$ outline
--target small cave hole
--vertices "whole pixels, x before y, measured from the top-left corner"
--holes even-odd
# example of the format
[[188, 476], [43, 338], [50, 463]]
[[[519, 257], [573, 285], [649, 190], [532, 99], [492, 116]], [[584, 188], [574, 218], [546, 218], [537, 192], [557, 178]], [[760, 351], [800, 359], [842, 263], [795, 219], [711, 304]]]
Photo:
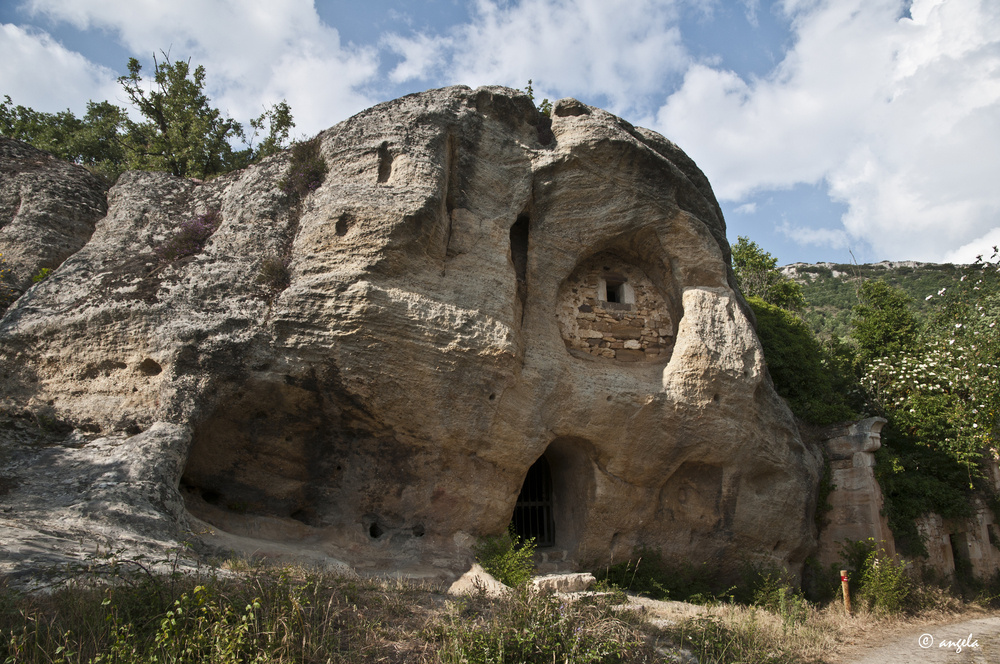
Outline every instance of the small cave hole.
[[422, 524], [418, 524], [413, 527], [411, 531], [414, 537], [418, 538], [423, 537], [425, 533], [425, 529]]
[[613, 400], [613, 396], [612, 395], [608, 395], [606, 399], [609, 402]]
[[387, 182], [391, 174], [393, 158], [388, 149], [388, 142], [384, 140], [378, 149], [378, 173], [377, 182], [382, 183]]
[[377, 522], [373, 522], [368, 530], [369, 536], [373, 539], [378, 539], [384, 533], [383, 529], [379, 526]]
[[154, 376], [159, 374], [163, 371], [161, 365], [151, 358], [145, 358], [138, 366], [138, 370], [142, 373], [148, 376]]
[[337, 236], [342, 236], [346, 235], [354, 220], [350, 213], [344, 211], [338, 218], [335, 225], [335, 232]]
[[492, 394], [492, 392], [488, 397], [490, 401], [494, 401], [496, 397], [496, 394]]
[[209, 489], [201, 489], [201, 498], [207, 503], [213, 505], [219, 505], [222, 503], [223, 497], [219, 492]]
[[300, 509], [290, 514], [290, 518], [300, 522], [306, 525], [312, 525], [312, 517], [313, 515], [311, 510], [304, 509]]

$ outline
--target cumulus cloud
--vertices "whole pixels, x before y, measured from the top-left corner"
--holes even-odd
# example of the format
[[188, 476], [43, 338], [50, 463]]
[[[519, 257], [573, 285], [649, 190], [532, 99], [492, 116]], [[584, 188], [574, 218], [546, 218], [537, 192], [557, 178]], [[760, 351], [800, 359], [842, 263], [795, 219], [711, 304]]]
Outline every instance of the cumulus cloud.
[[[948, 249], [972, 241], [1000, 225], [1000, 188], [994, 184], [1000, 168], [1000, 29], [1000, 5], [989, 0], [914, 0], [907, 17], [899, 0], [785, 0], [796, 41], [778, 67], [766, 78], [744, 80], [733, 72], [705, 64], [692, 65], [679, 88], [656, 114], [656, 127], [688, 150], [706, 171], [720, 197], [738, 202], [757, 191], [825, 181], [832, 198], [847, 205], [842, 231], [852, 238], [866, 242], [884, 257], [943, 260]], [[830, 236], [830, 247], [842, 241], [837, 233]]]
[[1000, 246], [1000, 228], [994, 228], [982, 236], [956, 249], [949, 252], [945, 255], [945, 262], [960, 264], [970, 264], [976, 261], [979, 257], [992, 260], [996, 248]]
[[143, 62], [150, 62], [154, 53], [168, 50], [172, 58], [187, 58], [206, 67], [212, 101], [235, 117], [245, 119], [260, 114], [262, 107], [286, 98], [292, 108], [299, 132], [314, 133], [374, 102], [363, 90], [378, 72], [377, 49], [342, 45], [337, 30], [321, 22], [311, 0], [170, 0], [30, 0], [26, 5], [31, 12], [71, 24], [82, 30], [99, 29], [112, 34]]
[[521, 88], [532, 78], [537, 95], [554, 97], [571, 94], [586, 99], [602, 97], [615, 112], [643, 112], [650, 96], [671, 76], [678, 76], [690, 62], [677, 25], [680, 2], [658, 0], [525, 0], [510, 3], [497, 0], [476, 0], [469, 23], [454, 26], [445, 34], [390, 35], [384, 43], [403, 58], [392, 74], [395, 80], [442, 80], [474, 86], [499, 83]]
[[842, 229], [813, 228], [799, 225], [793, 225], [785, 221], [778, 225], [778, 230], [784, 235], [794, 240], [799, 244], [808, 245], [816, 245], [842, 249], [850, 247], [850, 236]]
[[[2, 24], [0, 28], [0, 94], [10, 95], [14, 103], [49, 112], [59, 112], [69, 107], [76, 115], [85, 112], [87, 100], [112, 98], [117, 91], [116, 74], [89, 61], [80, 54], [69, 51], [44, 32], [32, 32], [11, 24]], [[43, 71], [46, 78], [45, 86], [38, 86], [39, 73]]]

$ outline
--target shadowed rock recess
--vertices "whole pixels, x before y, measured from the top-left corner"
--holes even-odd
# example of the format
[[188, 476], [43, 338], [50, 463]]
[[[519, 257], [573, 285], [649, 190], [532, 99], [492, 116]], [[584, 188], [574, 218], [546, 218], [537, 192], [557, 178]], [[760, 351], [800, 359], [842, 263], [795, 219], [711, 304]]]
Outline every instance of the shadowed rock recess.
[[[203, 184], [161, 173], [127, 172], [107, 194], [107, 213], [84, 245], [12, 306], [0, 324], [5, 495], [0, 495], [0, 539], [11, 545], [6, 568], [26, 565], [66, 540], [121, 544], [177, 541], [379, 572], [452, 577], [467, 570], [475, 537], [515, 528], [538, 539], [545, 567], [560, 571], [625, 559], [639, 546], [660, 549], [666, 558], [711, 564], [731, 573], [746, 558], [799, 565], [815, 546], [813, 515], [821, 455], [803, 444], [790, 412], [771, 387], [759, 342], [732, 285], [724, 221], [706, 177], [678, 147], [657, 134], [569, 98], [555, 104], [551, 119], [540, 115], [526, 96], [512, 89], [451, 87], [382, 103], [320, 134], [320, 153], [329, 170], [322, 184], [297, 201], [281, 190], [292, 163], [289, 152]], [[219, 222], [189, 255], [165, 260], [163, 249], [191, 219], [216, 211]], [[260, 282], [274, 265], [287, 266], [288, 276], [276, 289]]]

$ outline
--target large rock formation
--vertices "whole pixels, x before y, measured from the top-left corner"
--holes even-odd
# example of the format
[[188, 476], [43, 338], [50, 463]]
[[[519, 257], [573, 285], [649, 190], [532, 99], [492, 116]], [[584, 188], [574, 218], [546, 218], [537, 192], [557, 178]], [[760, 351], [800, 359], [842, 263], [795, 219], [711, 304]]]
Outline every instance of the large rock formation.
[[[18, 141], [0, 137], [0, 252], [9, 271], [8, 284], [18, 295], [31, 286], [33, 277], [43, 268], [55, 268], [84, 245], [93, 232], [96, 222], [107, 213], [106, 194], [108, 183], [81, 167], [70, 164]], [[8, 303], [0, 301], [0, 308]]]
[[[513, 519], [520, 532], [543, 539], [545, 559], [565, 568], [626, 558], [637, 547], [659, 548], [667, 557], [709, 562], [729, 571], [748, 556], [798, 565], [816, 544], [812, 521], [820, 454], [803, 445], [791, 415], [769, 383], [759, 342], [731, 284], [724, 221], [706, 178], [683, 152], [663, 137], [572, 99], [558, 101], [550, 121], [525, 96], [510, 89], [452, 87], [380, 104], [320, 134], [320, 152], [330, 170], [321, 186], [298, 201], [281, 190], [292, 158], [287, 154], [203, 184], [159, 173], [127, 172], [108, 193], [108, 211], [87, 244], [14, 304], [0, 324], [2, 395], [8, 414], [28, 413], [65, 441], [46, 448], [52, 472], [92, 479], [51, 512], [68, 534], [87, 528], [124, 542], [129, 532], [172, 538], [412, 574], [465, 571], [475, 536], [502, 532]], [[174, 261], [162, 250], [192, 218], [218, 210], [222, 221], [200, 251]], [[24, 506], [46, 493], [27, 468], [31, 451], [21, 445], [13, 456], [21, 470], [4, 501]], [[10, 419], [7, 446], [31, 433], [23, 420]], [[288, 261], [289, 286], [274, 277]]]

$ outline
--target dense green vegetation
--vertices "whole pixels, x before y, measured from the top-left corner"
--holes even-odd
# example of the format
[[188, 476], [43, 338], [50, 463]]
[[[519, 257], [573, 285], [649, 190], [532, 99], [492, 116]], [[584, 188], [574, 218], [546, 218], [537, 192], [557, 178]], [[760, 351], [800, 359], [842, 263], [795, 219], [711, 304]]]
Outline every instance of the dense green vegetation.
[[967, 267], [955, 283], [930, 296], [938, 303], [923, 322], [907, 308], [907, 298], [898, 290], [884, 285], [862, 290], [862, 304], [855, 309], [854, 337], [858, 345], [859, 366], [869, 409], [888, 419], [875, 471], [886, 499], [886, 513], [902, 552], [914, 555], [926, 552], [912, 521], [929, 510], [951, 518], [972, 516], [972, 498], [978, 496], [986, 505], [998, 504], [989, 466], [998, 456], [998, 419], [1000, 404], [1000, 267], [996, 252], [990, 259]]
[[829, 345], [824, 346], [800, 318], [793, 313], [755, 297], [749, 297], [748, 301], [757, 318], [757, 332], [764, 350], [768, 369], [777, 390], [797, 416], [813, 424], [829, 424], [858, 417], [857, 394], [849, 368], [837, 354], [837, 349]]
[[[802, 282], [801, 318], [790, 309], [752, 296], [747, 299], [758, 318], [758, 330], [774, 385], [798, 417], [817, 425], [864, 415], [878, 415], [888, 419], [877, 456], [876, 474], [885, 497], [885, 511], [900, 551], [908, 555], [927, 555], [914, 521], [930, 511], [952, 519], [972, 516], [975, 501], [994, 506], [1000, 504], [989, 478], [989, 466], [998, 456], [1000, 397], [1000, 267], [996, 254], [971, 266], [935, 265], [798, 265], [786, 272]], [[739, 282], [758, 293], [789, 278], [778, 273], [773, 258], [742, 237], [734, 251], [734, 271]]]
[[806, 304], [801, 285], [793, 280], [785, 277], [777, 270], [777, 259], [772, 256], [746, 237], [740, 236], [736, 244], [732, 246], [732, 263], [739, 287], [744, 296], [748, 298], [756, 298], [771, 305], [793, 311], [801, 309]]
[[[90, 102], [83, 117], [78, 118], [69, 110], [52, 114], [17, 105], [6, 95], [0, 103], [0, 135], [23, 141], [63, 159], [80, 164], [112, 180], [125, 170], [163, 170], [182, 177], [207, 178], [246, 166], [284, 148], [294, 124], [289, 106], [284, 101], [274, 105], [249, 122], [250, 131], [212, 106], [204, 92], [206, 72], [203, 66], [192, 67], [189, 61], [171, 61], [165, 54], [162, 61], [154, 60], [154, 70], [150, 79], [143, 78], [141, 64], [134, 57], [128, 61], [128, 75], [118, 78], [124, 93], [143, 120], [134, 121], [124, 109], [106, 101]], [[232, 147], [237, 141], [243, 143], [240, 149]]]
[[911, 265], [882, 263], [871, 265], [824, 264], [810, 265], [797, 264], [784, 269], [801, 287], [805, 303], [799, 312], [802, 318], [817, 335], [824, 339], [849, 336], [854, 305], [858, 304], [857, 292], [861, 283], [874, 280], [883, 282], [902, 291], [911, 299], [910, 306], [919, 319], [929, 315], [938, 302], [926, 297], [955, 284], [962, 274], [962, 266], [947, 264], [923, 264]]
[[757, 330], [764, 352], [765, 359], [776, 390], [787, 401], [794, 415], [812, 424], [825, 425], [858, 417], [861, 404], [852, 365], [853, 360], [848, 348], [837, 339], [823, 344], [794, 311], [806, 305], [799, 284], [781, 274], [775, 258], [744, 236], [733, 247], [733, 267], [737, 282], [757, 320]]

